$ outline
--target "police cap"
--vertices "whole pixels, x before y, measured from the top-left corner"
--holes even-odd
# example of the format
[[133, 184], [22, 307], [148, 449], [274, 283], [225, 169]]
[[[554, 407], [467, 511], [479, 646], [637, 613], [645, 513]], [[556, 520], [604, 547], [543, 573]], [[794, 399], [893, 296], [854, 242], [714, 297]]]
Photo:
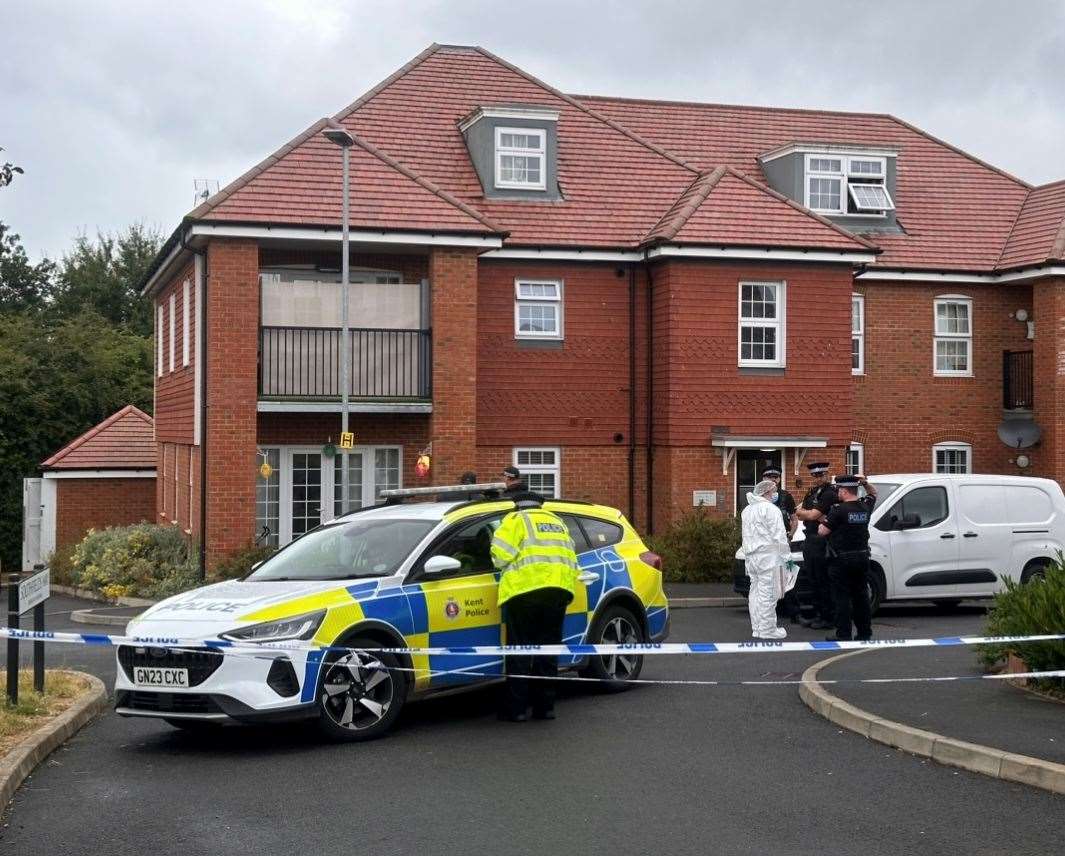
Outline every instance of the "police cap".
[[773, 476], [777, 477], [781, 476], [781, 469], [774, 467], [768, 467], [763, 470], [763, 475], [768, 477]]
[[860, 481], [856, 475], [840, 475], [835, 478], [835, 486], [845, 488], [856, 491], [860, 483]]
[[829, 467], [828, 462], [817, 462], [808, 464], [807, 467], [811, 475], [817, 475], [826, 473]]
[[520, 471], [517, 467], [513, 466], [506, 466], [502, 471], [502, 475], [507, 478], [515, 479], [520, 478]]

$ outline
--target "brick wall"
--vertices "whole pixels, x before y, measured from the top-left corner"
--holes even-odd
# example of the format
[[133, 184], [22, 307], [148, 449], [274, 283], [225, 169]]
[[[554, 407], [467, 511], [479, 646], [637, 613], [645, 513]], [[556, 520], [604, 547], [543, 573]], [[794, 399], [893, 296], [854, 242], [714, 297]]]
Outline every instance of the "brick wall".
[[248, 544], [253, 537], [255, 521], [255, 479], [257, 427], [257, 372], [260, 293], [259, 276], [259, 250], [256, 242], [249, 240], [212, 240], [208, 245], [207, 338], [209, 353], [207, 361], [207, 483], [208, 567], [221, 557]]
[[[874, 281], [857, 285], [856, 291], [865, 296], [865, 375], [855, 377], [855, 440], [865, 443], [865, 469], [870, 473], [929, 472], [932, 468], [932, 444], [952, 440], [973, 444], [973, 472], [1017, 474], [1019, 469], [1010, 462], [1017, 453], [1003, 444], [995, 432], [1002, 419], [1002, 355], [1004, 350], [1028, 350], [1034, 344], [1026, 339], [1026, 325], [1011, 317], [1017, 309], [1032, 309], [1032, 287], [1025, 285], [985, 285]], [[972, 377], [947, 378], [933, 376], [934, 299], [948, 293], [973, 299]], [[1042, 451], [1032, 450], [1033, 460], [1038, 460]]]
[[102, 478], [71, 479], [56, 479], [56, 551], [68, 549], [80, 541], [90, 528], [99, 529], [112, 526], [122, 526], [142, 522], [153, 522], [155, 518], [155, 478]]
[[437, 483], [454, 483], [476, 458], [477, 431], [476, 406], [478, 314], [478, 264], [476, 251], [471, 249], [434, 248], [430, 254], [429, 276], [431, 283], [431, 302], [433, 363], [432, 369], [433, 405], [431, 432], [433, 444], [433, 481]]
[[1034, 474], [1052, 478], [1065, 485], [1065, 278], [1057, 277], [1036, 282], [1032, 287], [1034, 302], [1032, 315], [1036, 326], [1034, 345], [1034, 416], [1043, 431], [1040, 445], [1026, 452], [1032, 457]]
[[[154, 305], [156, 326], [158, 326], [159, 308], [163, 308], [163, 327], [155, 331], [157, 339], [162, 337], [163, 369], [161, 377], [156, 366], [155, 407], [155, 431], [158, 442], [172, 442], [193, 443], [194, 403], [195, 327], [195, 286], [194, 267], [191, 262], [175, 275], [156, 295]], [[189, 329], [188, 333], [189, 351], [189, 364], [183, 366], [182, 353], [184, 330], [184, 285], [189, 283]], [[174, 296], [174, 341], [171, 345], [170, 332], [170, 297]], [[170, 348], [174, 350], [174, 370], [170, 370]], [[156, 345], [155, 355], [157, 360], [158, 349]]]

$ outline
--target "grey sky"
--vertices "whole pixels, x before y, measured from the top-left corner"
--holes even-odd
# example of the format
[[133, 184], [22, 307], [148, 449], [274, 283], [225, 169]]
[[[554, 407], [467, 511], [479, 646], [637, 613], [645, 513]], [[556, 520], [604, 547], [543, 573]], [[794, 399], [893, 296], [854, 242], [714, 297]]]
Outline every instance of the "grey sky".
[[261, 0], [78, 2], [7, 0], [0, 7], [0, 71], [4, 108], [0, 123], [0, 147], [27, 172], [0, 193], [0, 219], [21, 233], [30, 254], [59, 256], [79, 232], [119, 229], [138, 221], [170, 231], [193, 203], [193, 178], [231, 180], [317, 119], [335, 112], [433, 42], [480, 44], [567, 92], [890, 112], [1035, 184], [1065, 178], [1065, 3], [1058, 2], [886, 2], [679, 2], [435, 2], [411, 3]]

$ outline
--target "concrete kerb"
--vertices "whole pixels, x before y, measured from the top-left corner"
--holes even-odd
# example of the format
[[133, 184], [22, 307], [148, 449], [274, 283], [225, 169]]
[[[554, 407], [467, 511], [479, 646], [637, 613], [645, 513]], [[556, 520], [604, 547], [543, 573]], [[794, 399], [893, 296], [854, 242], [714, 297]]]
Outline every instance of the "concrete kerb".
[[20, 785], [46, 757], [108, 707], [106, 688], [102, 681], [91, 675], [66, 669], [89, 683], [89, 691], [79, 698], [66, 710], [28, 735], [0, 761], [0, 807], [6, 807]]
[[716, 608], [742, 606], [746, 606], [748, 600], [742, 596], [730, 597], [686, 597], [668, 598], [669, 609], [698, 608]]
[[158, 602], [157, 600], [132, 597], [120, 597], [116, 600], [109, 599], [92, 590], [52, 583], [50, 587], [52, 593], [65, 595], [81, 599], [120, 606], [139, 607], [149, 607]]
[[102, 626], [125, 627], [135, 616], [112, 615], [98, 609], [74, 610], [70, 615], [71, 621], [83, 624]]
[[869, 650], [856, 650], [832, 657], [810, 666], [803, 674], [799, 692], [800, 698], [811, 710], [838, 725], [875, 741], [934, 761], [1000, 779], [1025, 784], [1065, 796], [1065, 765], [968, 742], [916, 728], [871, 714], [830, 693], [816, 680], [821, 670], [848, 657], [869, 653]]

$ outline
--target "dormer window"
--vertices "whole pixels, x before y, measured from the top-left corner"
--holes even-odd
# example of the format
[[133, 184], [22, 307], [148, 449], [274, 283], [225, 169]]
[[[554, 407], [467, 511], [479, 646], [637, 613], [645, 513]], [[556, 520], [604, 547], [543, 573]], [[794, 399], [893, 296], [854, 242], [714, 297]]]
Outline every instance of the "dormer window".
[[496, 187], [508, 189], [541, 190], [545, 189], [546, 132], [540, 129], [524, 128], [496, 127], [495, 132]]
[[805, 160], [806, 204], [810, 209], [822, 214], [838, 216], [843, 215], [884, 216], [887, 211], [894, 210], [895, 206], [886, 184], [886, 159], [882, 157], [808, 153]]

